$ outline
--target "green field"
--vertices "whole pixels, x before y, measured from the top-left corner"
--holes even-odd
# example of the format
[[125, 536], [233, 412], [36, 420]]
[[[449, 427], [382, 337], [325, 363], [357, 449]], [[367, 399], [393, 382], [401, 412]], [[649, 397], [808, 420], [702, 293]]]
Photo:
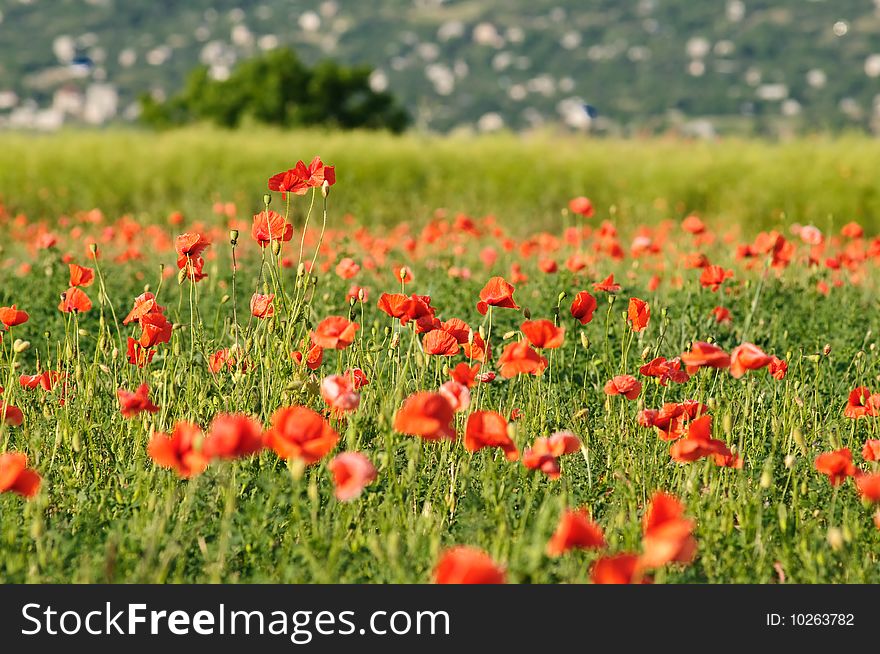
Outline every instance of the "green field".
[[[0, 451], [23, 452], [44, 482], [33, 499], [0, 492], [0, 581], [12, 582], [427, 582], [446, 547], [479, 546], [505, 569], [508, 582], [585, 583], [598, 556], [639, 551], [644, 546], [641, 521], [652, 493], [661, 489], [681, 498], [698, 546], [693, 562], [658, 566], [649, 573], [656, 583], [880, 582], [880, 530], [852, 478], [835, 487], [813, 466], [817, 455], [846, 447], [863, 473], [877, 473], [877, 463], [862, 458], [865, 441], [880, 438], [880, 417], [845, 418], [848, 394], [858, 386], [880, 391], [880, 358], [877, 347], [880, 251], [879, 142], [855, 138], [771, 144], [757, 142], [607, 141], [545, 135], [479, 138], [253, 131], [63, 133], [56, 136], [2, 135], [0, 166], [0, 307], [16, 304], [31, 315], [0, 342], [0, 400], [23, 410], [22, 426], [0, 425]], [[426, 356], [422, 336], [376, 308], [381, 293], [401, 292], [395, 273], [404, 265], [413, 271], [405, 292], [429, 296], [440, 320], [459, 317], [490, 342], [494, 356], [480, 370], [498, 371], [501, 351], [520, 339], [523, 319], [546, 319], [567, 329], [562, 347], [541, 352], [549, 361], [543, 374], [501, 378], [473, 387], [471, 408], [522, 415], [510, 424], [513, 443], [521, 453], [540, 437], [566, 429], [580, 437], [581, 450], [561, 457], [561, 477], [555, 481], [490, 447], [469, 453], [461, 443], [467, 413], [456, 417], [457, 440], [430, 442], [394, 430], [394, 416], [409, 395], [438, 387], [465, 355]], [[214, 462], [189, 481], [153, 463], [146, 448], [153, 432], [170, 432], [180, 419], [208, 427], [221, 411], [248, 414], [267, 426], [279, 406], [326, 407], [317, 389], [322, 378], [356, 366], [368, 376], [356, 412], [327, 418], [340, 437], [333, 451], [312, 466], [266, 449], [254, 456]], [[279, 251], [257, 248], [250, 234], [251, 217], [262, 209], [267, 177], [317, 155], [337, 168], [319, 249], [322, 200], [318, 191], [293, 199], [289, 219], [295, 234]], [[670, 460], [670, 445], [636, 420], [640, 410], [687, 399], [703, 402], [713, 419], [713, 434], [743, 458], [742, 469], [716, 466], [711, 457], [684, 464]], [[782, 381], [760, 368], [737, 380], [725, 369], [700, 369], [685, 383], [663, 386], [638, 371], [653, 356], [675, 357], [707, 339], [729, 352], [746, 341], [789, 363]], [[139, 335], [138, 324], [121, 325], [135, 298], [149, 288], [175, 328], [143, 369], [127, 362], [126, 340]], [[605, 533], [606, 547], [549, 557], [545, 547], [565, 508], [587, 507]], [[361, 325], [346, 349], [325, 351], [322, 366], [313, 372], [290, 357], [327, 316], [344, 316]], [[377, 467], [377, 479], [353, 502], [335, 500], [328, 463], [339, 451], [362, 451]], [[202, 282], [178, 281], [174, 236], [195, 230], [209, 237]], [[85, 290], [94, 307], [80, 314], [58, 311], [59, 296], [68, 286], [68, 262], [94, 268], [97, 280]], [[475, 308], [480, 291], [494, 274], [512, 281], [519, 310], [496, 307], [483, 317]], [[791, 247], [784, 266], [767, 250], [739, 259], [735, 248], [776, 227]], [[144, 381], [160, 411], [126, 419], [120, 415], [117, 388], [133, 390]], [[715, 292], [699, 284], [701, 270], [688, 264], [698, 253], [733, 273]], [[635, 401], [603, 393], [607, 380], [622, 373], [636, 376], [644, 387]], [[238, 343], [248, 368], [209, 372], [210, 354]], [[584, 289], [599, 301], [593, 321], [581, 326], [568, 311], [575, 294]], [[645, 331], [633, 332], [625, 318], [630, 296], [648, 301], [652, 315]], [[67, 374], [67, 387], [25, 389], [18, 378], [50, 370]], [[252, 293], [275, 293], [275, 316], [260, 320], [248, 308]], [[790, 232], [791, 223], [814, 224], [825, 234], [818, 250]], [[597, 215], [581, 219], [565, 209], [572, 196], [590, 196]], [[692, 212], [702, 217], [714, 239], [693, 237], [679, 225]], [[309, 215], [302, 262], [315, 261], [314, 276], [298, 274], [301, 229]], [[362, 266], [352, 279], [341, 279], [334, 269], [347, 256]], [[611, 272], [624, 288], [616, 295], [592, 289]], [[370, 288], [363, 304], [346, 298], [352, 283]], [[865, 227], [862, 239], [837, 235], [852, 220]], [[228, 201], [236, 204], [235, 217], [218, 216], [212, 205]], [[239, 229], [234, 283], [229, 229]], [[712, 318], [717, 305], [730, 309], [730, 324]], [[587, 225], [593, 230], [573, 240], [564, 229]], [[618, 236], [598, 232], [604, 219], [616, 225]], [[459, 212], [474, 218], [473, 230], [455, 222]], [[284, 214], [285, 202], [275, 193], [270, 207]], [[449, 268], [470, 270], [470, 277], [450, 277]], [[90, 255], [90, 243], [98, 243], [98, 268]], [[514, 263], [528, 279], [512, 280]], [[550, 259], [559, 271], [541, 272]]]

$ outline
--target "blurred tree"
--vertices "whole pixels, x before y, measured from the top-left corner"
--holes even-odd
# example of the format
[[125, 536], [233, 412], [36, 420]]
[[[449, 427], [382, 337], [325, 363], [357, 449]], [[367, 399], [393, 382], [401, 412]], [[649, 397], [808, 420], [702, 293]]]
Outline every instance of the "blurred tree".
[[286, 126], [326, 125], [349, 129], [357, 128], [386, 129], [396, 133], [403, 131], [409, 122], [408, 114], [390, 93], [373, 91], [369, 86], [370, 67], [345, 67], [331, 61], [321, 62], [311, 69], [304, 65], [291, 49], [278, 49], [241, 63], [226, 80], [215, 80], [210, 77], [208, 67], [201, 66], [191, 72], [183, 89], [166, 101], [159, 101], [147, 94], [140, 97], [141, 121], [158, 129], [196, 121], [209, 121], [225, 127], [236, 127], [246, 118], [262, 123]]

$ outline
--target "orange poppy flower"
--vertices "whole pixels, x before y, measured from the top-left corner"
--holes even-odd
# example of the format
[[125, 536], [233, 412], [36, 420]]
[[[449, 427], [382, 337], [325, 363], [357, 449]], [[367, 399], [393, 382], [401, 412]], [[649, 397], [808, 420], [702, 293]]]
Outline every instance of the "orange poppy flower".
[[730, 270], [726, 270], [722, 267], [717, 265], [711, 265], [702, 268], [700, 279], [701, 286], [708, 288], [713, 292], [717, 291], [726, 279], [731, 278], [734, 273]]
[[577, 436], [569, 432], [557, 432], [548, 437], [542, 437], [536, 438], [531, 447], [523, 451], [523, 464], [529, 469], [539, 469], [552, 480], [558, 479], [560, 475], [559, 457], [579, 451], [581, 443]]
[[77, 287], [71, 287], [61, 295], [61, 301], [58, 306], [59, 311], [69, 313], [83, 313], [88, 311], [92, 308], [92, 304], [86, 293]]
[[202, 451], [206, 457], [213, 458], [229, 459], [249, 456], [262, 450], [264, 446], [263, 430], [261, 423], [248, 415], [221, 413], [214, 417], [209, 431], [202, 446]]
[[330, 316], [317, 325], [316, 329], [311, 334], [312, 343], [324, 349], [337, 349], [342, 350], [349, 346], [354, 340], [356, 331], [359, 329], [359, 324], [352, 322], [345, 318], [340, 316]]
[[37, 472], [27, 467], [27, 458], [25, 454], [14, 452], [0, 453], [0, 492], [13, 492], [25, 497], [30, 498], [36, 496], [41, 484], [41, 477]]
[[363, 387], [369, 385], [370, 381], [364, 371], [359, 368], [351, 368], [342, 373], [351, 380], [352, 384], [354, 390], [358, 390]]
[[139, 367], [143, 367], [150, 362], [155, 354], [155, 350], [148, 348], [142, 347], [136, 339], [128, 336], [127, 343], [127, 359], [130, 364]]
[[855, 419], [863, 417], [874, 417], [880, 415], [880, 394], [872, 394], [870, 390], [866, 387], [857, 387], [850, 392], [847, 405], [844, 411], [844, 416], [848, 418]]
[[870, 439], [866, 441], [862, 451], [863, 458], [867, 461], [880, 461], [880, 440], [876, 439]]
[[571, 315], [583, 325], [585, 325], [592, 321], [594, 312], [597, 307], [597, 301], [588, 291], [580, 291], [575, 297], [572, 303], [570, 310]]
[[434, 579], [436, 584], [503, 584], [506, 580], [505, 570], [493, 561], [490, 556], [478, 548], [466, 546], [456, 546], [445, 551], [441, 556], [434, 572]]
[[202, 272], [204, 260], [201, 256], [205, 249], [210, 245], [210, 241], [202, 235], [197, 233], [185, 233], [177, 237], [175, 245], [177, 254], [177, 265], [179, 269], [186, 271], [184, 275], [196, 283], [207, 276]]
[[569, 209], [574, 213], [582, 216], [586, 218], [591, 218], [594, 214], [594, 208], [590, 200], [583, 196], [579, 196], [570, 200], [568, 204]]
[[322, 398], [329, 407], [335, 411], [342, 412], [349, 412], [357, 409], [360, 402], [360, 394], [356, 392], [352, 378], [346, 375], [329, 375], [323, 379], [320, 386], [320, 390]]
[[651, 578], [643, 575], [640, 566], [640, 558], [637, 554], [623, 553], [614, 555], [604, 556], [596, 560], [590, 570], [591, 581], [595, 584], [647, 584], [652, 583]]
[[522, 322], [521, 331], [532, 346], [541, 349], [552, 349], [560, 347], [563, 344], [565, 332], [565, 327], [558, 327], [552, 322], [545, 319]]
[[78, 264], [69, 264], [70, 284], [71, 287], [86, 287], [91, 285], [94, 281], [94, 273], [93, 269], [77, 265]]
[[450, 380], [441, 385], [438, 392], [445, 397], [452, 407], [455, 413], [459, 413], [467, 410], [470, 405], [471, 396], [469, 388], [465, 385], [453, 380]]
[[768, 369], [772, 377], [778, 380], [783, 380], [787, 374], [788, 366], [787, 362], [775, 356], [773, 356], [771, 361], [768, 366]]
[[147, 449], [150, 457], [157, 466], [174, 469], [181, 478], [188, 478], [199, 475], [207, 468], [208, 458], [198, 449], [201, 443], [202, 435], [200, 428], [192, 423], [182, 421], [177, 423], [171, 435], [163, 433], [154, 433], [149, 441]]
[[476, 411], [469, 416], [466, 425], [464, 440], [465, 448], [472, 453], [487, 447], [497, 447], [502, 449], [505, 453], [506, 458], [510, 461], [516, 461], [519, 457], [519, 453], [514, 443], [509, 436], [507, 420], [499, 413], [492, 411]]
[[22, 310], [17, 309], [16, 305], [13, 304], [11, 307], [4, 307], [0, 308], [0, 322], [7, 328], [9, 328], [20, 325], [28, 321], [29, 317], [28, 313]]
[[335, 272], [341, 279], [350, 279], [357, 275], [360, 270], [360, 266], [352, 259], [348, 257], [345, 257], [338, 262], [335, 268]]
[[655, 358], [648, 363], [640, 367], [639, 373], [645, 376], [657, 378], [660, 385], [666, 386], [669, 380], [679, 383], [683, 383], [688, 381], [690, 377], [687, 372], [681, 369], [681, 364], [680, 359], [676, 358], [669, 360], [662, 356]]
[[732, 318], [730, 310], [725, 307], [717, 306], [711, 312], [715, 320], [719, 324], [724, 324], [732, 322]]
[[0, 424], [6, 424], [13, 427], [21, 426], [23, 422], [23, 412], [17, 407], [5, 402], [0, 402]]
[[449, 372], [453, 380], [471, 389], [476, 384], [480, 369], [480, 365], [478, 364], [471, 366], [465, 363], [459, 363]]
[[253, 316], [262, 319], [266, 319], [275, 315], [274, 300], [275, 294], [262, 294], [254, 293], [250, 301], [250, 309]]
[[716, 464], [729, 467], [741, 467], [741, 459], [733, 456], [726, 444], [722, 441], [711, 437], [711, 430], [712, 418], [708, 415], [704, 415], [689, 423], [686, 436], [673, 444], [670, 448], [670, 455], [673, 460], [679, 463], [686, 463], [712, 456]]
[[117, 396], [119, 401], [122, 416], [126, 418], [131, 418], [143, 412], [155, 413], [159, 411], [159, 407], [153, 404], [149, 398], [149, 388], [146, 383], [142, 383], [134, 393], [123, 389], [117, 389]]
[[532, 349], [527, 340], [509, 343], [498, 360], [500, 375], [506, 378], [511, 378], [519, 374], [528, 374], [539, 375], [545, 370], [549, 361]]
[[520, 308], [513, 299], [514, 286], [501, 277], [496, 276], [491, 278], [480, 292], [479, 296], [480, 300], [477, 304], [477, 310], [482, 315], [486, 314], [489, 306], [493, 306], [501, 308], [519, 309]]
[[266, 443], [281, 459], [298, 459], [309, 465], [316, 463], [333, 449], [338, 441], [339, 436], [319, 414], [307, 407], [297, 406], [279, 408], [272, 416], [271, 427], [266, 434]]
[[880, 502], [880, 473], [874, 473], [872, 474], [864, 474], [857, 477], [855, 481], [858, 490], [863, 500], [874, 503]]
[[638, 298], [634, 297], [630, 299], [628, 307], [628, 319], [634, 332], [642, 332], [647, 326], [650, 319], [650, 309], [649, 304]]
[[459, 353], [460, 349], [459, 343], [453, 335], [441, 329], [435, 329], [426, 333], [422, 343], [425, 353], [429, 355], [446, 356], [452, 356]]
[[635, 400], [638, 396], [642, 388], [642, 384], [634, 377], [630, 375], [619, 375], [614, 377], [605, 384], [604, 389], [605, 394], [610, 395], [622, 395], [629, 400]]
[[491, 358], [491, 349], [478, 333], [473, 333], [473, 341], [467, 342], [461, 345], [463, 354], [469, 359], [473, 361], [484, 362]]
[[702, 220], [697, 215], [689, 215], [682, 221], [681, 226], [683, 230], [692, 234], [697, 235], [706, 231], [706, 227]]
[[395, 430], [402, 433], [421, 437], [426, 440], [438, 440], [444, 438], [455, 439], [455, 430], [453, 425], [454, 411], [448, 400], [439, 393], [428, 392], [422, 391], [409, 396], [395, 415], [393, 426]]
[[694, 522], [684, 518], [684, 507], [678, 499], [666, 493], [656, 492], [652, 498], [643, 520], [643, 553], [641, 559], [641, 565], [646, 568], [656, 568], [672, 562], [689, 564], [695, 556], [697, 544], [692, 534]]
[[546, 550], [549, 557], [557, 557], [572, 549], [599, 549], [606, 546], [603, 530], [591, 519], [589, 511], [585, 508], [573, 510], [566, 510], [562, 515], [555, 531], [548, 542]]
[[[323, 359], [323, 348], [318, 345], [314, 345], [308, 350], [305, 362], [306, 366], [311, 370], [316, 370], [321, 366]], [[299, 350], [291, 354], [292, 358], [301, 366], [303, 363], [303, 355]]]
[[256, 240], [260, 247], [265, 247], [274, 241], [287, 242], [291, 240], [293, 233], [293, 226], [285, 221], [284, 216], [272, 210], [267, 210], [253, 216], [253, 220], [251, 232], [253, 238]]
[[334, 488], [334, 495], [340, 501], [350, 501], [359, 497], [365, 487], [374, 481], [377, 477], [377, 470], [370, 460], [364, 455], [358, 452], [343, 452], [332, 459], [328, 464], [328, 468], [333, 477]]
[[172, 325], [162, 313], [150, 313], [141, 317], [140, 322], [142, 332], [139, 341], [140, 346], [144, 348], [149, 348], [161, 343], [166, 343], [170, 342], [172, 331]]
[[136, 298], [132, 309], [124, 319], [122, 324], [126, 325], [135, 320], [139, 320], [144, 316], [151, 313], [164, 313], [165, 307], [159, 306], [153, 293], [145, 292]]
[[677, 439], [684, 434], [686, 423], [708, 410], [707, 406], [697, 402], [688, 401], [681, 403], [665, 403], [660, 410], [646, 409], [640, 412], [638, 416], [638, 423], [645, 427], [656, 427], [661, 440], [668, 441]]
[[756, 346], [750, 343], [743, 343], [732, 350], [730, 357], [730, 371], [732, 376], [736, 378], [741, 378], [747, 370], [757, 370], [767, 366], [772, 362], [773, 358], [765, 353]]
[[852, 462], [852, 454], [848, 448], [843, 448], [838, 450], [821, 454], [815, 459], [814, 464], [815, 469], [820, 473], [826, 475], [833, 486], [837, 486], [843, 483], [847, 477], [855, 476], [858, 470]]
[[336, 181], [335, 167], [325, 165], [319, 157], [315, 157], [308, 166], [302, 160], [298, 161], [295, 167], [287, 171], [272, 176], [268, 181], [268, 189], [275, 191], [280, 191], [283, 199], [288, 191], [298, 195], [303, 195], [311, 188], [319, 188], [326, 182], [328, 186], [334, 185]]
[[611, 293], [615, 293], [621, 290], [621, 286], [614, 281], [614, 275], [612, 274], [600, 282], [593, 284], [594, 290]]
[[208, 360], [208, 367], [211, 372], [215, 374], [224, 369], [235, 370], [237, 366], [243, 371], [247, 371], [247, 365], [245, 361], [240, 361], [238, 356], [228, 348], [224, 348], [209, 355]]
[[683, 353], [680, 358], [685, 365], [688, 373], [693, 374], [701, 367], [723, 368], [729, 368], [731, 361], [730, 355], [724, 352], [720, 347], [704, 342], [698, 341], [693, 343], [691, 351]]

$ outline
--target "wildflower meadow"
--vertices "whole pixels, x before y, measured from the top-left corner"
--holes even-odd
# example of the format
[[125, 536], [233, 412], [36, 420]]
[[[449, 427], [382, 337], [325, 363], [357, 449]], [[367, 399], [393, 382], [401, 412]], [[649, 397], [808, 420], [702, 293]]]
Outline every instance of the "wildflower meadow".
[[496, 138], [436, 142], [416, 136], [191, 132], [174, 136], [64, 134], [31, 141], [9, 137], [0, 175], [0, 576], [3, 582], [642, 583], [875, 583], [880, 581], [880, 360], [877, 346], [880, 255], [874, 167], [880, 148], [833, 141], [776, 146], [734, 142], [711, 144]]

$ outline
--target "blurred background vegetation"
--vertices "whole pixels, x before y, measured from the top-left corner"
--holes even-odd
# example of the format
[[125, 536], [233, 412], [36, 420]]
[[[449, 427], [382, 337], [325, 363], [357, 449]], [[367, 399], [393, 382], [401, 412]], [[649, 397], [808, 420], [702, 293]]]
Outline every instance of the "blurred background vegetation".
[[259, 211], [268, 176], [316, 155], [337, 166], [338, 183], [331, 196], [336, 215], [347, 211], [363, 223], [427, 220], [437, 208], [477, 215], [493, 214], [512, 227], [551, 229], [571, 196], [587, 194], [597, 206], [598, 219], [612, 217], [620, 226], [698, 213], [718, 224], [737, 223], [748, 229], [801, 221], [829, 229], [855, 219], [868, 227], [880, 227], [880, 193], [875, 172], [880, 168], [880, 142], [862, 138], [813, 138], [778, 144], [748, 140], [711, 142], [670, 139], [594, 139], [583, 136], [562, 140], [552, 134], [441, 137], [415, 133], [396, 136], [381, 132], [289, 131], [261, 127], [234, 131], [193, 127], [156, 133], [135, 130], [63, 132], [53, 135], [6, 134], [0, 152], [0, 198], [9, 213], [24, 212], [34, 219], [98, 207], [112, 216], [130, 213], [144, 220], [164, 220], [171, 211], [183, 211], [188, 221], [211, 220], [211, 204], [216, 201], [235, 201], [242, 217]]

